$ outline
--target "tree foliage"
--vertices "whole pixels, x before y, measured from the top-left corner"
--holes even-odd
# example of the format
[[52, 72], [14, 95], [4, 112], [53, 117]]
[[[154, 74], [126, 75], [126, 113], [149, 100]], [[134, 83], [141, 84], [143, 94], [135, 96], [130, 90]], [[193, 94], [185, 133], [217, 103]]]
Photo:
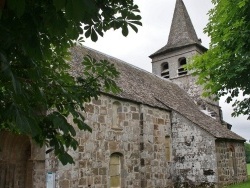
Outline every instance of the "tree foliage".
[[234, 98], [239, 96], [241, 90], [243, 93], [244, 99], [238, 99], [233, 102], [234, 112], [232, 115], [236, 116], [240, 114], [246, 115], [250, 115], [250, 100], [249, 96], [250, 92], [250, 21], [250, 0], [212, 0], [214, 8], [209, 11], [209, 22], [204, 30], [211, 38], [210, 49], [202, 55], [196, 58], [189, 68], [194, 70], [194, 74], [198, 76], [198, 83], [204, 86], [205, 91], [204, 95], [207, 96], [216, 95], [218, 99], [221, 96], [228, 95], [226, 102], [230, 103]]
[[250, 163], [250, 144], [249, 143], [245, 143], [245, 147], [246, 157], [246, 162], [249, 163]]
[[0, 90], [0, 130], [6, 130], [30, 136], [41, 145], [47, 144], [49, 151], [54, 150], [56, 154], [63, 164], [73, 163], [73, 159], [67, 152], [68, 148], [76, 149], [78, 144], [74, 137], [77, 134], [73, 124], [68, 121], [68, 117], [72, 117], [74, 123], [79, 129], [91, 131], [90, 127], [84, 123], [84, 118], [82, 112], [84, 109], [84, 102], [89, 101], [93, 97], [97, 98], [103, 88], [107, 91], [117, 92], [119, 89], [113, 80], [119, 75], [114, 66], [106, 61], [97, 61], [89, 57], [85, 57], [83, 63], [85, 69], [82, 76], [78, 78], [73, 77], [70, 73], [70, 65], [66, 62], [71, 60], [69, 50], [77, 40], [80, 34], [95, 41], [109, 29], [121, 29], [124, 36], [127, 36], [131, 27], [137, 33], [137, 25], [141, 25], [138, 6], [134, 4], [133, 0], [37, 0], [33, 1], [27, 0], [0, 0]]

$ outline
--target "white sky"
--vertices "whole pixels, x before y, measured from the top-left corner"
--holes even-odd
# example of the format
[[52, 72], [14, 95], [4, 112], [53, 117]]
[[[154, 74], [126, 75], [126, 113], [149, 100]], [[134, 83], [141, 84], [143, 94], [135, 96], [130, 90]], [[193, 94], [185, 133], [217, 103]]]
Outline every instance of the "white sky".
[[[96, 44], [87, 38], [84, 44], [85, 45], [127, 62], [150, 72], [151, 72], [151, 59], [147, 57], [168, 43], [167, 42], [176, 0], [135, 0], [135, 3], [138, 5], [141, 12], [143, 26], [138, 28], [140, 32], [136, 33], [131, 29], [127, 37], [122, 36], [121, 30], [115, 31], [110, 31], [106, 32], [103, 38], [99, 38]], [[183, 0], [198, 36], [202, 41], [203, 46], [209, 48], [209, 38], [203, 33], [203, 29], [206, 25], [208, 21], [208, 17], [207, 13], [212, 6], [211, 0]], [[237, 118], [233, 118], [229, 115], [232, 113], [232, 107], [228, 104], [224, 103], [225, 99], [221, 99], [220, 104], [222, 107], [224, 120], [232, 124], [233, 126], [232, 130], [241, 136], [250, 141], [250, 121], [246, 120], [248, 118], [242, 116]]]

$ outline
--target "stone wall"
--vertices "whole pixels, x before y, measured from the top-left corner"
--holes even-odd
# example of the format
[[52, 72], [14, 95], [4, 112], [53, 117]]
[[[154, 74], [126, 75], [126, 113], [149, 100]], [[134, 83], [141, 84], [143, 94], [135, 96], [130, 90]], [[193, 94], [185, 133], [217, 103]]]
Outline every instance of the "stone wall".
[[218, 172], [218, 176], [219, 184], [222, 185], [232, 184], [235, 183], [245, 181], [247, 180], [247, 172], [245, 154], [244, 143], [238, 142], [220, 141], [216, 141], [216, 150], [217, 158]]
[[[150, 188], [154, 187], [156, 188], [171, 187], [171, 179], [172, 165], [171, 161], [172, 157], [171, 144], [172, 140], [171, 139], [170, 114], [169, 112], [153, 108], [150, 108], [146, 106], [141, 106], [141, 112], [143, 121], [141, 125], [141, 143], [141, 187], [146, 187]], [[169, 149], [169, 151], [166, 151], [166, 143]], [[167, 144], [166, 142], [166, 138], [170, 138], [169, 139]]]
[[223, 119], [221, 109], [219, 105], [218, 101], [213, 101], [213, 98], [206, 98], [202, 97], [202, 95], [203, 91], [202, 86], [196, 84], [197, 78], [191, 75], [183, 75], [185, 76], [178, 77], [171, 79], [171, 81], [178, 85], [180, 88], [184, 89], [187, 93], [193, 100], [197, 105], [201, 111], [209, 116], [214, 118], [220, 121]]
[[191, 122], [187, 119], [177, 113], [173, 112], [172, 119], [172, 137], [173, 159], [175, 172], [172, 178], [175, 183], [175, 187], [215, 187], [217, 180], [217, 166], [215, 148], [215, 138], [211, 135]]
[[[47, 154], [45, 159], [45, 148], [39, 148], [27, 137], [12, 135], [7, 132], [0, 132], [0, 146], [2, 150], [0, 152], [0, 187], [6, 188], [13, 187], [22, 188], [27, 187], [42, 188], [46, 188], [46, 181], [45, 177], [47, 172], [54, 172], [56, 180], [56, 188], [69, 188], [74, 187], [85, 188], [89, 187], [94, 188], [109, 188], [113, 184], [128, 188], [170, 188], [174, 187], [178, 188], [185, 187], [215, 187], [219, 177], [220, 185], [238, 182], [246, 180], [246, 167], [244, 145], [242, 143], [219, 141], [215, 142], [215, 138], [178, 113], [151, 107], [125, 100], [120, 100], [107, 96], [102, 96], [97, 100], [93, 100], [89, 103], [85, 104], [86, 113], [82, 113], [86, 118], [86, 123], [92, 127], [92, 133], [85, 131], [77, 131], [76, 137], [79, 142], [79, 148], [75, 151], [70, 150], [69, 152], [75, 160], [75, 164], [63, 166], [51, 153]], [[116, 157], [114, 163], [110, 163], [112, 155]]]
[[[61, 188], [76, 187], [107, 188], [110, 187], [110, 175], [113, 174], [113, 179], [123, 187], [130, 188], [153, 188], [151, 187], [159, 188], [166, 187], [170, 184], [168, 163], [166, 157], [165, 137], [170, 135], [170, 121], [169, 112], [157, 109], [127, 101], [117, 100], [113, 98], [105, 96], [101, 96], [98, 100], [93, 100], [89, 103], [85, 105], [86, 113], [84, 114], [86, 118], [86, 123], [92, 127], [92, 133], [84, 131], [78, 132], [77, 135], [80, 145], [78, 151], [70, 151], [76, 161], [75, 165], [70, 165], [62, 166], [51, 154], [47, 155], [46, 166], [46, 172], [56, 172], [56, 186]], [[113, 171], [110, 167], [110, 158], [112, 154], [116, 154], [121, 157], [120, 166], [120, 174], [121, 178], [114, 177], [119, 170]]]

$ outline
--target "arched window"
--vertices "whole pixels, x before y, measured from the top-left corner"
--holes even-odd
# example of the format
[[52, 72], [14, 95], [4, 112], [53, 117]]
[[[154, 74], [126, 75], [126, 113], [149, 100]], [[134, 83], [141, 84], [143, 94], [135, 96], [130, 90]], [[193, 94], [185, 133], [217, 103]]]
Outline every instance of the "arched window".
[[169, 162], [171, 158], [171, 150], [170, 145], [171, 147], [170, 140], [170, 136], [166, 136], [165, 139], [165, 148], [166, 154], [165, 152], [166, 156], [166, 161]]
[[179, 62], [178, 72], [178, 76], [185, 75], [187, 74], [187, 70], [183, 67], [187, 64], [186, 58], [185, 57], [181, 57], [180, 59], [179, 57], [178, 64]]
[[120, 126], [121, 121], [120, 118], [119, 114], [122, 112], [122, 106], [120, 102], [115, 101], [114, 103], [113, 101], [112, 110], [113, 112], [112, 119], [113, 117], [112, 121], [113, 119], [112, 124], [112, 128], [119, 128]]
[[168, 62], [166, 62], [162, 64], [161, 67], [161, 77], [165, 78], [169, 78], [169, 66]]
[[122, 154], [118, 153], [113, 153], [112, 155], [111, 153], [110, 160], [109, 168], [110, 180], [110, 188], [121, 188], [121, 162]]
[[233, 145], [230, 145], [229, 150], [229, 166], [231, 169], [232, 176], [237, 176], [237, 166], [236, 162], [235, 149]]

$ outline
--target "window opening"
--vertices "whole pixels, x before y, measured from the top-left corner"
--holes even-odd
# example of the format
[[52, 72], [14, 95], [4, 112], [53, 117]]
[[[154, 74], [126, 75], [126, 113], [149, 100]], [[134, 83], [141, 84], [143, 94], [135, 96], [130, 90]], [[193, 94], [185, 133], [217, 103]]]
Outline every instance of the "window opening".
[[113, 121], [112, 124], [112, 128], [119, 128], [120, 126], [121, 121], [119, 117], [120, 117], [119, 114], [120, 113], [122, 112], [122, 107], [121, 103], [120, 103], [116, 101], [112, 103], [114, 104], [113, 105], [112, 107], [113, 113], [112, 117]]
[[232, 171], [232, 176], [237, 176], [237, 164], [236, 159], [234, 146], [232, 144], [229, 149], [229, 166], [231, 167]]
[[161, 77], [166, 78], [166, 79], [169, 78], [169, 66], [167, 62], [163, 63], [162, 66]]
[[109, 168], [110, 174], [110, 188], [121, 188], [121, 154], [117, 153], [113, 153], [115, 154], [111, 154], [110, 161], [110, 170]]
[[166, 157], [166, 161], [169, 162], [171, 157], [170, 144], [170, 136], [166, 136], [165, 139], [165, 150], [166, 154], [165, 152]]
[[187, 70], [183, 67], [187, 64], [186, 59], [187, 58], [182, 57], [184, 58], [180, 58], [179, 61], [178, 76], [185, 75], [187, 74]]

